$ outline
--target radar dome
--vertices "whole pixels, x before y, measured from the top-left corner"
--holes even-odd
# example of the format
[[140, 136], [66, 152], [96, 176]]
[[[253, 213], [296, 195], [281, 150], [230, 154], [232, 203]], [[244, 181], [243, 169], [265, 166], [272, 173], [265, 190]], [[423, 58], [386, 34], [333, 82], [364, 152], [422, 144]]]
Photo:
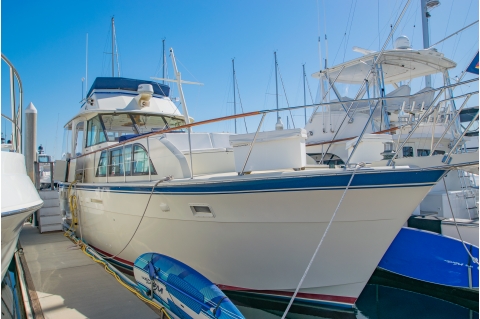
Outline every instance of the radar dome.
[[407, 36], [401, 35], [403, 36], [399, 36], [395, 41], [394, 45], [395, 49], [411, 49], [410, 41]]

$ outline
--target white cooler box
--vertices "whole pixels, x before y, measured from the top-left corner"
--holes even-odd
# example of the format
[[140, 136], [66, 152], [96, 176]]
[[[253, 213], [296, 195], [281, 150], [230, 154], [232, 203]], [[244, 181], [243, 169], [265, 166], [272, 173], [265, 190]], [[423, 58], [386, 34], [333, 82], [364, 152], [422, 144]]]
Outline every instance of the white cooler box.
[[[244, 172], [284, 169], [303, 169], [306, 165], [306, 152], [305, 143], [307, 135], [306, 130], [299, 128], [300, 129], [281, 130], [275, 131], [259, 132], [255, 141], [251, 154], [245, 167]], [[241, 172], [251, 146], [255, 133], [246, 134], [230, 135], [229, 140], [234, 152], [235, 168], [237, 172]]]

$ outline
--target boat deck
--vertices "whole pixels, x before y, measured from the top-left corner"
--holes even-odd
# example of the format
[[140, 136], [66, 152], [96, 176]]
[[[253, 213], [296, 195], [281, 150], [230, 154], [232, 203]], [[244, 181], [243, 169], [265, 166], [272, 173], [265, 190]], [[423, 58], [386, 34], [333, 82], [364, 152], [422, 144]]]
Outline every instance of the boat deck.
[[78, 249], [71, 249], [74, 244], [61, 232], [53, 232], [40, 234], [38, 230], [29, 224], [25, 224], [21, 232], [19, 241], [23, 250], [22, 261], [31, 302], [35, 313], [35, 318], [68, 318], [72, 319], [79, 318], [161, 318], [160, 314], [155, 311], [118, 283], [115, 278], [107, 273], [101, 265], [95, 262]]

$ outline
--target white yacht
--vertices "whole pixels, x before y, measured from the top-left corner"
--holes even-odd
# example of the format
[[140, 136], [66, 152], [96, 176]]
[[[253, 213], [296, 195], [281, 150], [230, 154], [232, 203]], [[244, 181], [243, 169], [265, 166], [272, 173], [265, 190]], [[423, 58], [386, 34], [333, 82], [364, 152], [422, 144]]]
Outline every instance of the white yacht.
[[[135, 259], [144, 252], [157, 252], [177, 259], [197, 270], [225, 290], [237, 290], [283, 298], [291, 298], [334, 212], [335, 218], [297, 296], [302, 301], [352, 307], [384, 253], [410, 214], [435, 184], [454, 166], [472, 162], [478, 163], [478, 158], [454, 155], [448, 166], [436, 157], [433, 165], [418, 167], [402, 166], [329, 168], [321, 165], [308, 165], [305, 151], [306, 130], [260, 131], [264, 116], [271, 111], [252, 112], [242, 116], [262, 116], [257, 132], [252, 134], [202, 133], [190, 132], [193, 126], [214, 121], [194, 122], [188, 115], [179, 72], [174, 67], [183, 110], [183, 115], [169, 97], [169, 87], [156, 82], [112, 77], [96, 78], [80, 111], [65, 125], [66, 178], [59, 184], [63, 209], [69, 214], [67, 200], [77, 198], [78, 210], [71, 213], [78, 220], [77, 235], [125, 270], [131, 270]], [[390, 205], [399, 197], [410, 199], [400, 205]]]
[[[25, 220], [29, 216], [43, 205], [43, 201], [41, 200], [37, 191], [26, 171], [25, 158], [21, 153], [21, 116], [13, 116], [13, 119], [4, 114], [1, 115], [12, 123], [12, 131], [14, 132], [11, 144], [2, 144], [1, 163], [1, 182], [2, 186], [1, 203], [1, 275], [3, 279], [16, 249], [19, 234]], [[2, 53], [2, 58], [9, 66], [13, 72], [11, 76], [11, 85], [13, 82], [13, 74], [15, 75], [21, 88], [21, 83], [19, 75], [13, 66]], [[11, 111], [14, 115], [18, 112], [15, 108]], [[29, 108], [25, 112], [35, 111]], [[20, 103], [20, 113], [22, 106]]]
[[[478, 107], [466, 107], [469, 100], [478, 99], [478, 91], [468, 91], [467, 85], [477, 79], [451, 84], [448, 71], [457, 65], [435, 49], [412, 49], [408, 37], [402, 36], [395, 41], [395, 49], [376, 52], [356, 49], [365, 55], [321, 71], [313, 75], [331, 87], [332, 100], [327, 104], [325, 100], [312, 115], [305, 128], [307, 132], [307, 153], [315, 162], [333, 167], [361, 161], [375, 165], [385, 165], [394, 157], [395, 165], [431, 165], [433, 159], [456, 153], [475, 153], [478, 158]], [[478, 246], [478, 164], [446, 174], [444, 182], [439, 182], [413, 212], [417, 215], [434, 215], [441, 219], [442, 234], [459, 238], [455, 224], [462, 226], [463, 239]], [[419, 78], [440, 73], [443, 80], [438, 88], [425, 87], [412, 94], [412, 87], [420, 84]], [[338, 93], [347, 87], [358, 89], [357, 95], [351, 99]], [[361, 143], [357, 143], [359, 135], [363, 138]], [[476, 128], [476, 132], [469, 132], [469, 128]], [[457, 223], [452, 219], [454, 213]]]

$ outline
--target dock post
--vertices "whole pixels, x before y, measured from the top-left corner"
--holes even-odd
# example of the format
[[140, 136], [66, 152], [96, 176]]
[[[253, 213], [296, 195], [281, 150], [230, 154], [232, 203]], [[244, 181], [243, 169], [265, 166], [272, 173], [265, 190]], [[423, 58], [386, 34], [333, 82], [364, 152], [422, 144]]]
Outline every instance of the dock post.
[[34, 103], [30, 103], [25, 111], [25, 147], [24, 151], [25, 157], [27, 174], [35, 185], [34, 163], [36, 159], [36, 147], [37, 125], [37, 110], [33, 104]]

